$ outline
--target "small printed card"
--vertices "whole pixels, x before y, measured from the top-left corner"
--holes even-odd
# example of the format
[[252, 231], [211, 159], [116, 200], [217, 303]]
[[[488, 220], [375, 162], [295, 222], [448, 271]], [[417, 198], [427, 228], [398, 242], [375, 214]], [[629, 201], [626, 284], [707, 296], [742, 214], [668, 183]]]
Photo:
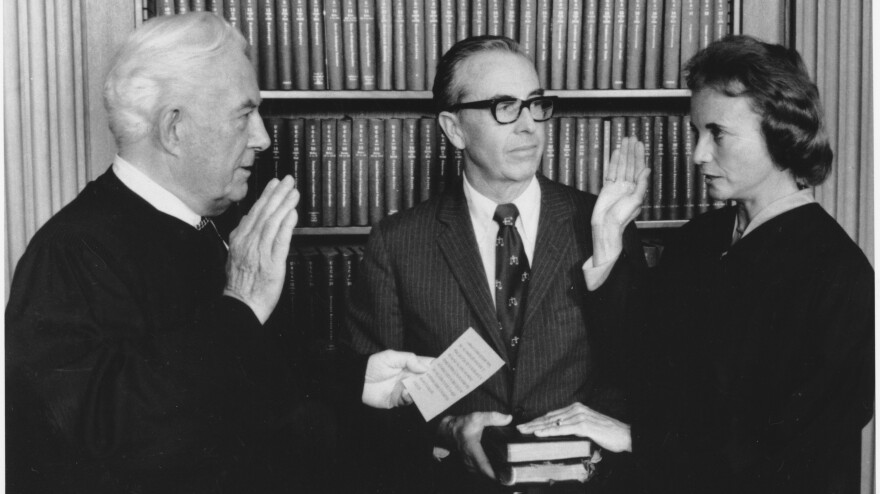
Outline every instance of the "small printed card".
[[403, 383], [426, 421], [431, 420], [485, 381], [504, 365], [504, 361], [479, 335], [473, 328], [469, 328], [461, 336], [434, 361], [426, 373], [407, 378]]

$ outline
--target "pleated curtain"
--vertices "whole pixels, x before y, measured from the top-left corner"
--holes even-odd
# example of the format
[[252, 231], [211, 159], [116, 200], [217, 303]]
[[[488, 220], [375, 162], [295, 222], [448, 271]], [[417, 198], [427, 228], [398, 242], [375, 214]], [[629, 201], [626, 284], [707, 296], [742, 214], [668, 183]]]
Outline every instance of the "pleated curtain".
[[824, 105], [827, 128], [835, 155], [832, 172], [827, 181], [815, 190], [816, 198], [860, 246], [873, 264], [874, 239], [873, 224], [873, 170], [872, 69], [871, 32], [872, 0], [798, 0], [794, 3], [793, 18], [795, 48], [801, 53], [819, 89]]
[[84, 115], [85, 101], [83, 70], [81, 3], [77, 0], [15, 0], [4, 3], [4, 136], [6, 239], [6, 286], [8, 290], [14, 267], [35, 231], [56, 212], [76, 196], [87, 181], [86, 157], [87, 135]]

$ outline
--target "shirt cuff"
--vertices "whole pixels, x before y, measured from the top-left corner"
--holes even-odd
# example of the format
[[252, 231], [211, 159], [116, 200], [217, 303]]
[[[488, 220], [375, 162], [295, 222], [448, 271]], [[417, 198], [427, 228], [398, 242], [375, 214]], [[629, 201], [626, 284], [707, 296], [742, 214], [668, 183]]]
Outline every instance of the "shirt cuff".
[[599, 266], [594, 266], [592, 256], [583, 264], [582, 269], [587, 287], [589, 291], [594, 291], [600, 288], [608, 278], [613, 267], [619, 257], [619, 255]]

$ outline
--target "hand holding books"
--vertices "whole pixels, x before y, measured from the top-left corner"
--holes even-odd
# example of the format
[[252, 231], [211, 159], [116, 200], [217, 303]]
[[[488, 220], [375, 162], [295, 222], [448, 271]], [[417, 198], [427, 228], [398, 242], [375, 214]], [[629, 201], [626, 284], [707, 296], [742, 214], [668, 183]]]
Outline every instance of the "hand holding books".
[[439, 427], [439, 432], [441, 439], [447, 447], [453, 448], [458, 451], [466, 468], [474, 473], [481, 473], [495, 480], [496, 475], [481, 445], [481, 438], [485, 428], [491, 426], [501, 426], [509, 424], [512, 420], [512, 416], [496, 412], [475, 412], [470, 414], [457, 416], [448, 416], [443, 419]]
[[572, 435], [588, 437], [599, 446], [611, 452], [632, 451], [632, 446], [630, 426], [613, 418], [600, 413], [580, 403], [575, 403], [567, 407], [550, 412], [530, 422], [516, 426], [522, 434], [532, 434], [541, 437]]
[[411, 404], [412, 399], [402, 383], [404, 379], [410, 376], [426, 372], [434, 358], [418, 356], [410, 352], [403, 352], [391, 350], [386, 350], [373, 354], [369, 358], [365, 374], [362, 398], [363, 403], [374, 408], [391, 408]]

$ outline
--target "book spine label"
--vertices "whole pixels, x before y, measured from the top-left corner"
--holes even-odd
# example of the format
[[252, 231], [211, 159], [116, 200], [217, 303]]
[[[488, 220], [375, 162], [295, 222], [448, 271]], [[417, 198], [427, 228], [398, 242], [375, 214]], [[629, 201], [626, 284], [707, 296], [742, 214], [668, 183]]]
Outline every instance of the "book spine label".
[[581, 89], [596, 89], [596, 83], [597, 38], [598, 30], [598, 12], [599, 0], [584, 0], [583, 27], [582, 41], [583, 41], [582, 55], [581, 80], [580, 84]]
[[588, 135], [588, 118], [584, 117], [577, 117], [575, 125], [575, 147], [574, 170], [574, 187], [581, 191], [588, 192], [588, 151], [587, 147]]
[[[645, 158], [645, 166], [651, 168], [653, 164], [653, 117], [645, 116], [640, 118], [640, 127], [639, 140], [644, 144]], [[648, 187], [639, 216], [639, 220], [651, 220], [652, 198], [652, 187]]]
[[421, 153], [420, 166], [418, 175], [419, 181], [419, 201], [424, 201], [430, 198], [433, 194], [438, 160], [437, 161], [436, 140], [436, 119], [432, 118], [423, 118], [419, 120], [419, 140]]
[[321, 0], [308, 0], [310, 25], [309, 30], [311, 40], [310, 49], [310, 88], [316, 90], [322, 90], [326, 89], [326, 84], [324, 34], [323, 3]]
[[337, 189], [336, 226], [350, 226], [352, 213], [351, 200], [351, 188], [352, 182], [351, 178], [352, 156], [352, 121], [347, 118], [338, 120], [336, 126], [337, 162], [336, 181]]
[[261, 81], [261, 88], [268, 90], [276, 90], [279, 88], [278, 81], [278, 72], [277, 61], [278, 57], [276, 41], [275, 18], [275, 5], [274, 0], [259, 0], [259, 26], [258, 30], [259, 34], [259, 54], [260, 58], [259, 65], [261, 69], [260, 77]]
[[503, 35], [503, 0], [486, 0], [487, 21], [486, 34], [497, 36]]
[[542, 172], [545, 177], [551, 180], [557, 180], [557, 164], [558, 128], [559, 118], [552, 118], [545, 123], [545, 145], [542, 160]]
[[248, 44], [248, 57], [252, 64], [260, 80], [261, 85], [265, 83], [264, 78], [265, 75], [261, 67], [260, 48], [261, 41], [260, 37], [259, 18], [257, 0], [241, 0], [241, 12], [242, 16], [241, 31]]
[[306, 166], [307, 177], [305, 198], [307, 202], [306, 213], [306, 225], [312, 227], [317, 227], [322, 225], [322, 199], [321, 194], [322, 178], [321, 173], [322, 169], [321, 156], [321, 127], [319, 119], [306, 119], [305, 125], [307, 157]]
[[567, 40], [567, 21], [566, 17], [568, 13], [568, 0], [552, 0], [551, 56], [550, 64], [551, 70], [550, 89], [563, 89], [565, 86], [565, 71]]
[[653, 161], [652, 165], [651, 218], [653, 220], [660, 220], [665, 219], [665, 215], [664, 206], [666, 202], [665, 193], [665, 180], [664, 176], [665, 168], [664, 164], [665, 160], [665, 136], [666, 132], [665, 125], [665, 117], [655, 115], [654, 120], [653, 149], [652, 156]]
[[435, 142], [437, 143], [437, 150], [436, 155], [438, 160], [434, 182], [435, 186], [435, 193], [442, 193], [446, 188], [448, 164], [451, 161], [449, 157], [450, 153], [449, 149], [452, 145], [447, 138], [439, 125], [436, 125], [437, 135]]
[[714, 17], [713, 38], [715, 40], [721, 39], [728, 33], [729, 25], [729, 0], [715, 0], [713, 13]]
[[572, 186], [574, 185], [575, 132], [576, 130], [574, 117], [563, 117], [559, 119], [559, 160], [557, 180], [563, 185]]
[[337, 213], [336, 208], [337, 203], [336, 196], [336, 168], [337, 164], [336, 145], [336, 119], [325, 119], [321, 121], [322, 133], [322, 147], [321, 151], [322, 169], [322, 185], [321, 189], [322, 197], [322, 226], [328, 227], [335, 226]]
[[324, 0], [326, 10], [324, 19], [326, 60], [327, 82], [328, 89], [335, 90], [341, 90], [345, 87], [344, 78], [343, 43], [342, 9], [341, 0]]
[[[225, 0], [225, 17], [232, 27], [241, 30], [241, 9], [240, 0]], [[163, 0], [164, 4], [168, 4], [170, 0]], [[173, 14], [173, 9], [172, 11], [165, 15]]]
[[196, 12], [204, 12], [206, 9], [206, 4], [205, 0], [191, 0], [191, 11]]
[[409, 21], [406, 27], [406, 89], [411, 90], [425, 90], [425, 16], [423, 0], [406, 0], [406, 10]]
[[628, 5], [628, 18], [626, 55], [627, 59], [626, 70], [626, 89], [637, 89], [642, 87], [643, 81], [643, 74], [645, 47], [645, 41], [646, 25], [645, 21], [646, 9], [646, 0], [629, 0]]
[[[699, 0], [682, 0], [681, 23], [680, 62], [682, 67], [695, 55], [698, 50], [699, 44]], [[682, 80], [680, 86], [685, 87], [684, 81]]]
[[368, 121], [363, 118], [355, 118], [352, 122], [352, 219], [353, 225], [364, 226], [369, 225], [369, 212], [370, 208], [369, 201], [369, 144]]
[[588, 117], [587, 122], [587, 161], [588, 171], [587, 186], [590, 193], [597, 195], [600, 191], [602, 184], [603, 154], [603, 120], [599, 117]]
[[343, 16], [342, 20], [343, 26], [343, 51], [344, 55], [343, 59], [344, 69], [344, 87], [348, 90], [354, 90], [359, 89], [360, 85], [359, 67], [358, 52], [359, 54], [358, 39], [358, 31], [357, 0], [342, 0], [342, 4]]
[[489, 0], [473, 0], [471, 4], [471, 22], [470, 31], [472, 36], [479, 36], [487, 34], [487, 11], [489, 7]]
[[456, 41], [456, 11], [455, 6], [456, 0], [439, 0], [440, 4], [440, 24], [441, 56], [449, 50]]
[[680, 30], [681, 0], [666, 0], [665, 7], [664, 32], [663, 67], [663, 88], [677, 88], [678, 84], [680, 68]]
[[680, 147], [681, 141], [680, 122], [680, 117], [674, 115], [667, 117], [667, 151], [665, 179], [666, 181], [666, 196], [667, 218], [673, 220], [680, 219], [681, 191], [681, 177], [682, 167]]
[[384, 169], [385, 175], [385, 209], [386, 215], [390, 215], [395, 214], [400, 211], [402, 202], [402, 168], [403, 164], [402, 155], [402, 127], [400, 118], [386, 118], [385, 123], [385, 165]]
[[395, 90], [403, 90], [407, 89], [406, 84], [407, 80], [406, 51], [406, 46], [409, 42], [406, 31], [407, 27], [407, 12], [406, 0], [392, 0], [393, 24], [393, 48], [392, 52], [393, 64], [393, 86]]
[[309, 17], [308, 4], [307, 0], [291, 0], [293, 21], [292, 55], [294, 71], [293, 75], [294, 79], [294, 89], [299, 90], [308, 90], [310, 87], [310, 48]]
[[524, 52], [530, 59], [535, 60], [536, 56], [536, 39], [535, 35], [536, 27], [536, 0], [520, 0], [519, 29], [519, 42]]
[[599, 89], [610, 89], [612, 77], [611, 69], [612, 63], [612, 48], [614, 29], [614, 0], [599, 0], [598, 31], [597, 49], [598, 49], [596, 76], [596, 87]]
[[360, 82], [362, 90], [376, 90], [376, 76], [376, 24], [374, 3], [373, 0], [358, 0], [358, 20], [359, 52]]
[[660, 83], [662, 67], [663, 35], [663, 0], [647, 0], [647, 13], [646, 18], [647, 22], [645, 44], [645, 54], [644, 87], [647, 89], [655, 89], [660, 87]]
[[470, 0], [456, 0], [456, 4], [455, 8], [456, 12], [456, 41], [460, 41], [469, 37], [470, 35]]
[[426, 19], [425, 30], [425, 90], [432, 90], [441, 53], [440, 49], [441, 45], [439, 0], [425, 0], [424, 6]]
[[698, 173], [695, 165], [693, 161], [693, 154], [695, 142], [694, 132], [691, 126], [690, 116], [686, 114], [681, 117], [681, 129], [682, 143], [681, 147], [682, 157], [682, 164], [684, 171], [682, 204], [683, 202], [683, 214], [685, 219], [689, 219], [693, 217], [696, 211], [697, 199], [697, 191], [696, 182]]
[[569, 89], [574, 90], [578, 89], [581, 77], [581, 65], [582, 55], [581, 51], [583, 46], [582, 37], [583, 32], [582, 27], [583, 0], [569, 0], [568, 11], [567, 56], [565, 74], [565, 89]]
[[213, 13], [221, 17], [225, 17], [225, 11], [224, 7], [223, 0], [207, 0], [206, 5], [206, 11]]
[[301, 199], [297, 205], [297, 212], [301, 223], [308, 217], [305, 213], [306, 195], [306, 190], [304, 186], [306, 182], [306, 160], [304, 120], [301, 118], [293, 118], [288, 121], [288, 150], [290, 154], [291, 171], [296, 187], [301, 192]]
[[190, 12], [189, 0], [176, 0], [175, 5], [176, 3], [176, 14], [185, 14]]
[[626, 54], [627, 24], [627, 0], [614, 0], [614, 13], [613, 30], [612, 53], [612, 80], [611, 85], [613, 89], [623, 89], [625, 80]]
[[699, 21], [699, 49], [702, 49], [706, 47], [713, 41], [714, 29], [714, 19], [713, 15], [714, 9], [714, 0], [700, 0]]
[[545, 88], [549, 87], [550, 81], [551, 38], [552, 20], [551, 0], [537, 0], [537, 5], [536, 50], [536, 57], [535, 61], [541, 87]]
[[292, 9], [290, 0], [276, 0], [277, 11], [276, 32], [276, 44], [278, 56], [278, 81], [280, 89], [285, 90], [290, 90], [294, 89], [293, 76], [293, 38], [292, 29], [293, 25], [292, 16]]
[[518, 40], [518, 25], [519, 11], [518, 0], [504, 0], [504, 12], [503, 35], [511, 39]]
[[175, 15], [175, 0], [157, 0], [155, 10], [156, 8], [156, 16], [160, 16]]
[[450, 165], [450, 169], [447, 176], [448, 181], [447, 186], [455, 186], [460, 180], [462, 176], [464, 168], [464, 155], [463, 150], [451, 145], [448, 149], [452, 152], [449, 163]]
[[385, 214], [385, 125], [381, 119], [369, 119], [368, 123], [369, 141], [368, 177], [369, 189], [369, 213], [370, 225], [376, 226]]
[[419, 187], [417, 178], [419, 154], [418, 151], [418, 132], [419, 128], [418, 119], [414, 118], [407, 118], [403, 120], [403, 131], [402, 142], [403, 147], [402, 186], [402, 209], [408, 209], [414, 206], [418, 201]]
[[377, 64], [377, 89], [382, 90], [389, 90], [393, 89], [393, 29], [392, 0], [377, 0], [378, 51]]

